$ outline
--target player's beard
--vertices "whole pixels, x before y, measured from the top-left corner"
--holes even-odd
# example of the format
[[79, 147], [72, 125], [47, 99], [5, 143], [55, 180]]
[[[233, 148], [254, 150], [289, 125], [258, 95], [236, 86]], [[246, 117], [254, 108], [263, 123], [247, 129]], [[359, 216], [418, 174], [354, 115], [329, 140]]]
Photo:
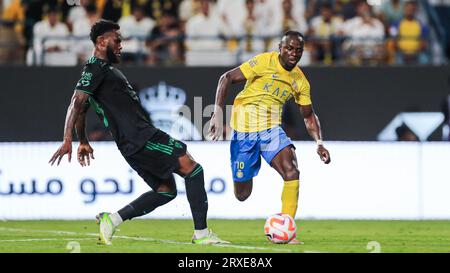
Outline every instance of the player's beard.
[[120, 60], [118, 58], [111, 47], [111, 46], [108, 45], [106, 49], [106, 52], [108, 60], [112, 63], [119, 63]]

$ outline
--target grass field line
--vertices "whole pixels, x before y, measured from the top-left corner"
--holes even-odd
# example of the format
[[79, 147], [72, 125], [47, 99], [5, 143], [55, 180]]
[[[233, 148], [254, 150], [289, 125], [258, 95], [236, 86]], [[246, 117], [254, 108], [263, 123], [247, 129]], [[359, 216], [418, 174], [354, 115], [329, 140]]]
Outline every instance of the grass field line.
[[[0, 227], [0, 231], [23, 232], [42, 233], [62, 235], [74, 235], [85, 236], [98, 237], [98, 233], [89, 233], [77, 232], [54, 230], [36, 230], [32, 229], [12, 228], [8, 228]], [[258, 247], [241, 245], [227, 244], [214, 244], [210, 246], [226, 248], [244, 249], [251, 250], [265, 250], [277, 252], [294, 252], [293, 250], [289, 249], [276, 248], [264, 247]], [[184, 245], [193, 245], [189, 242], [182, 242], [171, 240], [167, 240], [148, 237], [139, 237], [129, 236], [115, 235], [114, 238], [139, 241], [159, 242], [162, 243]], [[76, 242], [77, 238], [72, 238], [71, 239]], [[79, 238], [84, 240], [87, 238]], [[52, 237], [47, 239], [53, 239]], [[33, 240], [32, 238], [27, 240]]]
[[60, 240], [69, 241], [81, 241], [92, 240], [92, 238], [33, 238], [31, 239], [16, 239], [0, 240], [0, 243], [5, 242], [26, 242], [43, 241], [56, 241]]

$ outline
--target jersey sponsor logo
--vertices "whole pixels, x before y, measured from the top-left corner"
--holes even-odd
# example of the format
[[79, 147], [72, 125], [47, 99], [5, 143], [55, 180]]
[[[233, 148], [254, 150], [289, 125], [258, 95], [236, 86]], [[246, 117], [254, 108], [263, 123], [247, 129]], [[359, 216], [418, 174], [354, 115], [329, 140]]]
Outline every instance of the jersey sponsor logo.
[[285, 89], [281, 91], [280, 87], [278, 85], [275, 89], [275, 85], [272, 89], [273, 84], [274, 86], [274, 82], [272, 79], [272, 83], [265, 83], [263, 90], [267, 92], [268, 93], [270, 93], [275, 96], [282, 98], [287, 98], [289, 99], [291, 95], [289, 91]]
[[80, 83], [81, 85], [85, 87], [89, 86], [92, 79], [92, 73], [84, 71], [83, 71], [81, 76]]

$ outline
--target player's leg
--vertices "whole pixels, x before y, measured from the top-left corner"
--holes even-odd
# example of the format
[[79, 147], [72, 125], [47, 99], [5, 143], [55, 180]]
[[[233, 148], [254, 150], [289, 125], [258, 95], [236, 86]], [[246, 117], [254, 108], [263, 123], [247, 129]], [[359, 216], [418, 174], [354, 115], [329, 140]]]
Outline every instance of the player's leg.
[[145, 215], [153, 211], [158, 207], [163, 205], [169, 202], [174, 199], [177, 195], [176, 183], [173, 176], [171, 176], [167, 179], [158, 179], [154, 178], [152, 184], [160, 184], [154, 188], [157, 190], [152, 190], [147, 192], [143, 194], [135, 200], [118, 211], [117, 213], [111, 214], [111, 218], [116, 227], [122, 222], [128, 220]]
[[262, 142], [261, 153], [264, 158], [282, 177], [284, 181], [284, 185], [282, 195], [282, 213], [288, 214], [294, 219], [297, 209], [299, 186], [299, 173], [297, 161], [295, 153], [295, 149], [290, 139], [286, 135], [281, 127], [274, 127], [267, 131], [262, 137]]
[[230, 144], [230, 155], [231, 153], [230, 161], [234, 184], [234, 192], [236, 199], [242, 202], [246, 200], [252, 193], [253, 181], [253, 177], [257, 175], [261, 165], [260, 152], [256, 133], [242, 133], [234, 131], [233, 132]]
[[284, 148], [272, 159], [271, 166], [283, 177], [284, 183], [282, 194], [282, 212], [290, 215], [294, 220], [298, 206], [299, 188], [299, 172], [294, 148], [291, 145]]
[[190, 205], [191, 210], [194, 223], [195, 230], [203, 230], [207, 229], [207, 218], [208, 204], [207, 195], [205, 189], [204, 176], [203, 167], [194, 160], [190, 154], [187, 151], [186, 154], [180, 157], [179, 156], [179, 160], [180, 168], [176, 172], [181, 176], [185, 178], [185, 185], [187, 198]]
[[251, 177], [251, 179], [244, 181], [234, 181], [234, 192], [236, 199], [237, 199], [242, 202], [243, 201], [245, 201], [251, 194], [252, 192], [253, 180]]
[[[299, 174], [298, 165], [295, 153], [294, 145], [290, 145], [282, 149], [273, 159], [271, 166], [283, 177], [284, 183], [282, 194], [282, 211], [280, 212], [290, 215], [294, 220], [297, 210], [298, 206], [299, 192]], [[294, 238], [288, 243], [296, 245], [304, 243], [295, 238]]]
[[192, 239], [192, 243], [199, 244], [206, 244], [229, 243], [229, 242], [222, 240], [208, 228], [207, 223], [208, 201], [205, 188], [203, 167], [193, 159], [193, 158], [186, 150], [186, 153], [178, 158], [179, 168], [176, 173], [184, 177], [185, 181], [186, 193], [188, 201], [190, 205], [192, 215], [194, 223], [194, 234]]
[[104, 212], [97, 215], [97, 222], [100, 226], [100, 231], [99, 242], [103, 244], [110, 245], [114, 234], [118, 226], [124, 221], [145, 215], [151, 212], [157, 208], [169, 202], [175, 198], [177, 194], [175, 179], [171, 176], [166, 179], [158, 179], [149, 175], [144, 175], [140, 174], [147, 183], [154, 189], [143, 194], [129, 204], [118, 211], [113, 213]]
[[[289, 214], [294, 220], [297, 211], [299, 192], [299, 173], [297, 161], [295, 153], [295, 148], [293, 144], [282, 129], [280, 126], [267, 131], [267, 139], [262, 141], [262, 150], [261, 154], [268, 163], [282, 176], [284, 183], [282, 194], [282, 213]], [[291, 244], [304, 244], [295, 238], [288, 243]]]
[[[97, 221], [100, 225], [100, 242], [106, 244], [111, 244], [112, 237], [118, 225], [127, 220], [144, 215], [149, 213], [158, 207], [168, 203], [176, 197], [176, 185], [172, 174], [174, 163], [178, 161], [173, 159], [172, 154], [173, 150], [165, 146], [153, 144], [154, 143], [149, 141], [142, 150], [130, 156], [124, 157], [130, 166], [138, 173], [151, 188], [153, 190], [143, 194], [138, 198], [120, 210], [114, 213], [100, 213], [97, 217]], [[162, 138], [166, 138], [166, 134], [161, 133], [156, 135], [154, 141], [158, 141]]]

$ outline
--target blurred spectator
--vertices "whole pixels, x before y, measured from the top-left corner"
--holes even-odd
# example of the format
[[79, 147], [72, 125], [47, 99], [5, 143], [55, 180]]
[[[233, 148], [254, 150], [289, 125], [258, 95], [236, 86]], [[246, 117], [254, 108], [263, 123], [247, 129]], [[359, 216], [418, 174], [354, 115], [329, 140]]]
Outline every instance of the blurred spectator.
[[[255, 0], [255, 12], [258, 16], [262, 18], [266, 27], [265, 34], [270, 37], [280, 36], [282, 29], [283, 12], [282, 9], [282, 0]], [[271, 39], [266, 40], [266, 50], [278, 50], [278, 46], [276, 42], [273, 43], [274, 48], [267, 48], [271, 46], [270, 45]], [[296, 4], [299, 0], [295, 0]]]
[[244, 16], [239, 20], [234, 20], [239, 23], [240, 27], [237, 33], [236, 33], [241, 39], [239, 46], [240, 49], [243, 54], [241, 54], [241, 61], [248, 60], [253, 56], [259, 53], [264, 51], [265, 47], [264, 41], [261, 37], [265, 35], [265, 31], [266, 27], [261, 17], [256, 15], [255, 6], [255, 0], [246, 0], [245, 5]]
[[144, 45], [145, 44], [144, 40], [148, 34], [152, 30], [155, 25], [154, 21], [145, 15], [144, 7], [135, 5], [133, 9], [133, 14], [129, 16], [123, 17], [118, 22], [121, 28], [121, 33], [123, 38], [122, 47], [123, 45], [122, 54], [122, 61], [126, 63], [131, 61], [132, 62], [136, 62], [144, 60], [147, 58], [148, 54]]
[[20, 0], [12, 0], [8, 6], [4, 7], [3, 16], [2, 14], [2, 19], [8, 21], [17, 21], [12, 24], [14, 28], [14, 31], [19, 34], [22, 34], [25, 17], [25, 12]]
[[34, 24], [39, 21], [42, 20], [43, 11], [45, 3], [45, 1], [43, 0], [33, 1], [34, 0], [23, 1], [21, 0], [22, 5], [25, 13], [25, 18], [24, 37], [26, 41], [26, 48], [28, 49], [32, 47], [33, 47], [33, 32]]
[[235, 0], [231, 1], [227, 0], [218, 0], [216, 5], [215, 10], [220, 17], [224, 24], [227, 25], [229, 32], [228, 34], [231, 36], [238, 36], [242, 35], [246, 31], [244, 22], [248, 16], [249, 10], [248, 11], [249, 5], [253, 16], [255, 16], [255, 1], [252, 1], [252, 3], [248, 3], [248, 1], [244, 0]]
[[147, 45], [150, 49], [150, 54], [147, 63], [153, 65], [158, 65], [162, 64], [166, 65], [181, 64], [183, 61], [183, 52], [182, 33], [176, 18], [171, 13], [164, 13], [159, 19], [157, 25], [153, 28], [149, 34]]
[[286, 32], [289, 30], [298, 31], [302, 33], [306, 32], [307, 28], [307, 25], [304, 16], [301, 15], [303, 14], [295, 14], [294, 12], [293, 5], [293, 1], [291, 0], [282, 0], [281, 4], [282, 8], [281, 27], [281, 31], [278, 33], [281, 34]]
[[179, 10], [178, 11], [181, 27], [184, 31], [184, 25], [188, 19], [201, 12], [201, 7], [200, 0], [183, 0], [179, 6]]
[[387, 28], [392, 25], [392, 24], [401, 20], [403, 16], [404, 4], [404, 0], [384, 0], [381, 5], [380, 10], [379, 16], [382, 21], [384, 22], [387, 27]]
[[330, 64], [337, 59], [338, 53], [337, 53], [340, 40], [336, 39], [342, 34], [342, 30], [343, 22], [340, 17], [334, 16], [332, 6], [327, 3], [321, 5], [320, 11], [320, 15], [315, 17], [311, 19], [310, 27], [308, 34], [312, 36], [313, 52], [312, 56], [314, 62], [320, 61], [326, 64]]
[[25, 41], [22, 35], [23, 31], [25, 17], [24, 10], [21, 4], [21, 0], [12, 0], [9, 5], [5, 7], [1, 18], [7, 22], [0, 24], [0, 43], [3, 45], [0, 49], [0, 63], [19, 63], [23, 62], [24, 58], [24, 51]]
[[428, 36], [428, 28], [416, 18], [417, 4], [415, 1], [410, 1], [406, 3], [405, 2], [403, 19], [390, 27], [390, 35], [395, 38], [396, 60], [397, 64], [427, 64], [429, 60], [427, 53], [427, 48], [428, 44], [427, 40]]
[[365, 3], [365, 0], [336, 0], [335, 3], [335, 9], [336, 13], [342, 16], [343, 20], [345, 21], [355, 17], [358, 16], [358, 8], [361, 3]]
[[[307, 24], [304, 16], [300, 15], [294, 14], [293, 1], [291, 0], [283, 0], [277, 4], [281, 6], [281, 15], [272, 19], [271, 28], [271, 34], [277, 36], [272, 38], [271, 43], [268, 50], [278, 50], [279, 41], [282, 34], [289, 30], [298, 31], [304, 34], [307, 30]], [[308, 48], [306, 46], [302, 59], [303, 63], [309, 56]]]
[[178, 11], [180, 4], [181, 0], [130, 0], [131, 7], [132, 11], [136, 6], [142, 6], [146, 13], [145, 15], [155, 21], [156, 21], [164, 14], [170, 14], [176, 18], [178, 18]]
[[407, 125], [403, 123], [402, 125], [396, 128], [397, 141], [417, 141], [419, 140], [417, 136]]
[[229, 33], [229, 30], [222, 20], [218, 17], [213, 14], [208, 0], [201, 0], [201, 12], [188, 20], [186, 24], [186, 34], [187, 38], [186, 40], [187, 50], [192, 51], [196, 50], [207, 51], [220, 51], [224, 49], [224, 45], [223, 41], [218, 40], [219, 37]]
[[86, 13], [86, 7], [92, 2], [89, 0], [80, 0], [80, 5], [75, 5], [70, 8], [67, 18], [66, 22], [70, 30], [71, 29], [72, 29], [74, 23], [79, 19], [81, 19], [86, 18], [87, 14]]
[[[70, 34], [66, 25], [59, 20], [58, 10], [54, 7], [50, 7], [47, 14], [47, 18], [35, 24], [33, 30], [33, 42], [34, 58], [35, 64], [58, 65], [72, 65], [76, 64], [76, 58], [75, 54], [70, 54], [69, 49], [70, 44], [67, 39], [68, 39]], [[27, 64], [33, 64], [33, 55], [31, 51], [27, 55]]]
[[92, 54], [93, 46], [92, 42], [89, 37], [91, 27], [99, 18], [96, 5], [94, 4], [89, 4], [86, 6], [84, 6], [85, 11], [85, 15], [76, 19], [73, 23], [73, 29], [72, 33], [75, 37], [74, 45], [73, 49], [77, 56], [78, 63], [82, 63], [86, 61], [88, 57]]
[[121, 18], [122, 14], [122, 2], [124, 1], [118, 0], [105, 0], [101, 1], [100, 9], [101, 13], [101, 18], [109, 20], [116, 22]]
[[358, 5], [357, 14], [359, 15], [344, 22], [343, 28], [343, 32], [347, 39], [346, 40], [343, 45], [343, 50], [348, 63], [352, 64], [373, 63], [379, 63], [383, 61], [385, 57], [384, 35], [385, 35], [384, 27], [381, 21], [375, 18], [371, 10], [371, 8], [366, 2], [362, 2]]

